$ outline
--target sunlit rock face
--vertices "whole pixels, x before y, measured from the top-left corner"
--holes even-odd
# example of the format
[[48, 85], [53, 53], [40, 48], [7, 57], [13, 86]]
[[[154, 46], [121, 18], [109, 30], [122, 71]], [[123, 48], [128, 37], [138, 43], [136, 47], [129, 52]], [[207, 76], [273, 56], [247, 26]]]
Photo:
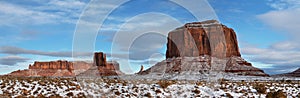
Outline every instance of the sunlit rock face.
[[88, 63], [83, 61], [76, 61], [72, 62], [59, 60], [57, 61], [51, 61], [41, 62], [37, 61], [33, 63], [35, 64], [29, 65], [29, 69], [15, 71], [7, 75], [16, 76], [46, 76], [55, 77], [59, 76], [60, 77], [79, 76], [108, 76], [119, 75], [124, 74], [120, 71], [119, 64], [119, 63], [115, 61], [106, 61], [106, 55], [102, 52], [97, 52], [95, 53], [94, 54], [94, 58], [92, 63]]
[[105, 54], [102, 52], [98, 52], [94, 53], [93, 63], [91, 67], [86, 71], [78, 75], [81, 76], [110, 76], [120, 75], [124, 74], [120, 71], [119, 64], [119, 63], [115, 61], [106, 61], [106, 54]]
[[210, 21], [198, 22], [188, 23], [184, 25], [184, 26], [170, 32], [169, 31], [168, 38], [167, 49], [166, 54], [166, 58], [179, 57], [195, 57], [203, 55], [209, 55], [215, 57], [222, 58], [234, 56], [241, 56], [239, 51], [237, 39], [236, 34], [233, 29], [229, 28], [215, 20], [208, 20]]
[[73, 62], [64, 61], [60, 60], [56, 61], [40, 62], [37, 61], [33, 63], [35, 64], [32, 65], [29, 65], [29, 69], [25, 70], [21, 70], [15, 71], [9, 74], [9, 75], [16, 76], [75, 76], [75, 73], [73, 71], [74, 69]]
[[215, 72], [224, 73], [232, 73], [240, 75], [265, 76], [269, 76], [261, 70], [252, 66], [252, 64], [243, 59], [239, 51], [238, 43], [236, 34], [233, 29], [229, 28], [215, 20], [208, 20], [208, 21], [188, 23], [183, 26], [176, 29], [168, 33], [168, 40], [166, 54], [166, 60], [158, 63], [152, 67], [142, 72], [137, 73], [139, 74], [160, 73], [174, 73], [197, 74], [210, 74]]
[[94, 54], [94, 59], [93, 57], [94, 65], [97, 66], [106, 66], [106, 55], [102, 52], [97, 52], [95, 53]]
[[64, 69], [71, 71], [75, 68], [73, 68], [73, 63], [71, 62], [58, 60], [58, 61], [42, 62], [38, 62], [36, 61], [33, 65], [29, 65], [29, 69], [57, 69], [66, 70]]

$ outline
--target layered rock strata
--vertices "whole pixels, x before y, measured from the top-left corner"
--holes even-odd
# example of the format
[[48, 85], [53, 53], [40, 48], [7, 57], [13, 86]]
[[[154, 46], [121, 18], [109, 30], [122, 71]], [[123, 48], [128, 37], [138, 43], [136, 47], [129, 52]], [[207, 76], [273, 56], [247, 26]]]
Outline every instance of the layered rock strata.
[[228, 73], [232, 73], [240, 75], [265, 76], [269, 76], [261, 70], [252, 66], [252, 64], [243, 59], [239, 51], [238, 43], [236, 34], [233, 29], [221, 24], [215, 20], [207, 20], [209, 21], [188, 23], [183, 26], [176, 29], [168, 33], [168, 40], [166, 54], [166, 60], [158, 63], [152, 67], [144, 71], [137, 73], [139, 74], [160, 73], [158, 72], [167, 73], [206, 74], [209, 74], [213, 72]]
[[23, 70], [14, 71], [8, 75], [17, 76], [54, 76], [52, 77], [59, 76], [75, 76], [75, 73], [73, 73], [74, 67], [72, 62], [57, 60], [59, 61], [42, 62], [34, 62], [34, 64], [33, 65], [29, 65], [29, 69]]
[[66, 61], [58, 60], [59, 61], [54, 61], [40, 62], [36, 61], [33, 65], [29, 65], [29, 69], [15, 71], [7, 75], [14, 76], [46, 76], [55, 77], [60, 76], [58, 77], [65, 76], [108, 76], [124, 74], [120, 71], [119, 64], [119, 63], [115, 61], [106, 61], [106, 55], [102, 52], [98, 52], [94, 54], [94, 58], [92, 63], [89, 63], [81, 61], [70, 62]]
[[119, 63], [115, 61], [106, 61], [106, 55], [102, 52], [96, 52], [95, 54], [94, 52], [93, 62], [93, 66], [86, 71], [80, 74], [79, 76], [89, 76], [93, 77], [96, 76], [112, 76], [124, 74], [120, 71], [119, 64]]

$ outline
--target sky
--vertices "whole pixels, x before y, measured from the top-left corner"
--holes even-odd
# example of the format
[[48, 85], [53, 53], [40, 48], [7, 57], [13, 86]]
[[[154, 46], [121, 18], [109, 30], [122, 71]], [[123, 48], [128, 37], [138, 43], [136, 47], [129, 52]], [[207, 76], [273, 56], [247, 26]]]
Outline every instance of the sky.
[[276, 74], [290, 72], [300, 67], [300, 41], [299, 37], [300, 19], [296, 16], [300, 16], [300, 0], [201, 0], [193, 0], [181, 2], [183, 0], [172, 0], [177, 2], [173, 2], [165, 0], [134, 0], [128, 1], [122, 0], [118, 0], [111, 2], [107, 0], [94, 1], [84, 0], [25, 0], [0, 0], [0, 74], [6, 74], [12, 71], [21, 69], [27, 69], [29, 64], [33, 64], [35, 61], [68, 60], [72, 61], [77, 60], [92, 60], [91, 52], [101, 51], [106, 53], [109, 60], [117, 60], [120, 64], [121, 70], [127, 73], [136, 73], [142, 64], [147, 68], [151, 67], [155, 63], [165, 59], [166, 43], [166, 36], [168, 32], [189, 22], [201, 21], [209, 19], [217, 19], [223, 24], [234, 29], [237, 34], [240, 50], [243, 58], [250, 62], [256, 67], [262, 69], [269, 74]]

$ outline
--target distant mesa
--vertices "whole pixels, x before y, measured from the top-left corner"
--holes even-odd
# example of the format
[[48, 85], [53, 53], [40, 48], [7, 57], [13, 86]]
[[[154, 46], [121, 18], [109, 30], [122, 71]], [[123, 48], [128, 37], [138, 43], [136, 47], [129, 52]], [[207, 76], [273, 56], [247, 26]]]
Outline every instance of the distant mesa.
[[281, 76], [290, 77], [300, 77], [300, 68], [298, 68], [298, 69], [292, 72], [288, 73], [281, 74], [273, 75], [275, 77], [283, 77]]
[[35, 61], [33, 65], [29, 65], [29, 69], [23, 70], [14, 71], [8, 75], [17, 76], [75, 76], [75, 73], [72, 72], [74, 69], [73, 63], [71, 62], [58, 60], [58, 61], [43, 62], [39, 62]]
[[98, 52], [94, 54], [94, 58], [93, 62], [95, 63], [89, 63], [81, 61], [77, 61], [73, 62], [65, 61], [60, 60], [56, 61], [40, 62], [36, 61], [33, 65], [29, 65], [29, 69], [15, 71], [7, 75], [14, 76], [79, 76], [77, 75], [84, 76], [103, 76], [118, 75], [123, 74], [119, 69], [119, 63], [115, 61], [106, 62], [106, 55], [102, 52]]
[[94, 52], [93, 62], [92, 66], [86, 71], [78, 75], [79, 76], [108, 76], [123, 75], [124, 73], [120, 71], [119, 65], [120, 66], [118, 62], [114, 61], [106, 61], [106, 55], [102, 52], [96, 52], [95, 54]]
[[188, 23], [183, 26], [176, 29], [168, 33], [168, 40], [166, 54], [166, 60], [158, 63], [152, 67], [137, 74], [146, 74], [158, 72], [162, 72], [162, 69], [164, 69], [164, 73], [170, 73], [203, 74], [207, 74], [214, 71], [220, 72], [233, 73], [239, 75], [264, 76], [269, 76], [268, 74], [264, 73], [264, 71], [259, 69], [252, 66], [252, 64], [243, 59], [240, 54], [236, 34], [233, 29], [221, 24], [215, 20], [208, 20], [208, 21]]
[[29, 69], [54, 69], [54, 70], [58, 69], [63, 70], [67, 70], [71, 72], [73, 69], [74, 71], [73, 64], [73, 63], [67, 61], [63, 61], [59, 60], [58, 61], [42, 62], [37, 62], [39, 61], [34, 62], [34, 63], [33, 65], [29, 65]]

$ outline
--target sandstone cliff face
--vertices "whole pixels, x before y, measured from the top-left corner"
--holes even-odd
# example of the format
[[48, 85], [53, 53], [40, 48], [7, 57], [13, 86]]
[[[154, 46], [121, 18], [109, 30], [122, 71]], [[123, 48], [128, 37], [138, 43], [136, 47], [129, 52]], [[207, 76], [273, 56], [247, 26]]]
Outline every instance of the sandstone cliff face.
[[73, 63], [71, 62], [58, 60], [58, 61], [40, 62], [34, 62], [34, 64], [33, 65], [29, 65], [29, 69], [25, 70], [21, 70], [15, 71], [9, 74], [9, 75], [16, 76], [75, 76], [75, 73], [73, 73], [74, 67], [73, 68]]
[[224, 73], [231, 73], [239, 75], [267, 76], [269, 76], [259, 69], [252, 66], [252, 64], [243, 59], [240, 54], [236, 34], [233, 29], [229, 28], [215, 20], [209, 20], [209, 21], [189, 23], [185, 24], [184, 26], [172, 31], [168, 33], [168, 39], [166, 55], [166, 60], [158, 63], [152, 67], [144, 71], [138, 73], [138, 74], [161, 73], [169, 73], [192, 74], [201, 74]]
[[39, 62], [35, 61], [33, 65], [29, 65], [29, 69], [15, 71], [9, 74], [9, 75], [14, 76], [78, 76], [76, 75], [85, 76], [107, 76], [124, 74], [120, 71], [119, 67], [119, 63], [115, 61], [107, 62], [106, 59], [106, 55], [103, 53], [101, 52], [97, 52], [99, 53], [95, 53], [93, 62], [91, 63], [80, 61], [71, 62], [58, 60], [59, 61]]
[[94, 53], [94, 65], [98, 67], [99, 75], [102, 76], [109, 76], [121, 74], [119, 67], [119, 63], [115, 61], [107, 62], [106, 59], [106, 54], [105, 54], [102, 52], [96, 52], [98, 53]]
[[241, 56], [238, 48], [238, 44], [235, 32], [234, 33], [233, 29], [227, 27], [214, 20], [209, 21], [189, 23], [188, 23], [184, 26], [172, 31], [168, 34], [168, 41], [167, 45], [166, 58], [179, 57], [195, 57], [203, 55], [209, 55], [215, 57], [222, 58], [234, 56]]
[[119, 75], [124, 74], [120, 71], [119, 67], [119, 63], [115, 61], [109, 61], [111, 62], [106, 62], [108, 63], [104, 66], [98, 66], [99, 74], [101, 76], [108, 76]]
[[106, 55], [102, 52], [98, 52], [94, 53], [94, 59], [93, 57], [94, 65], [97, 66], [105, 66], [106, 64]]
[[42, 62], [36, 62], [38, 61], [34, 62], [34, 63], [33, 65], [29, 65], [29, 69], [54, 69], [67, 70], [71, 71], [75, 68], [73, 68], [73, 63], [71, 62], [58, 60], [58, 61]]
[[102, 52], [96, 52], [95, 54], [94, 52], [93, 64], [89, 69], [84, 72], [78, 75], [81, 76], [110, 76], [119, 75], [124, 74], [120, 71], [119, 64], [119, 63], [115, 61], [106, 61], [106, 55]]

